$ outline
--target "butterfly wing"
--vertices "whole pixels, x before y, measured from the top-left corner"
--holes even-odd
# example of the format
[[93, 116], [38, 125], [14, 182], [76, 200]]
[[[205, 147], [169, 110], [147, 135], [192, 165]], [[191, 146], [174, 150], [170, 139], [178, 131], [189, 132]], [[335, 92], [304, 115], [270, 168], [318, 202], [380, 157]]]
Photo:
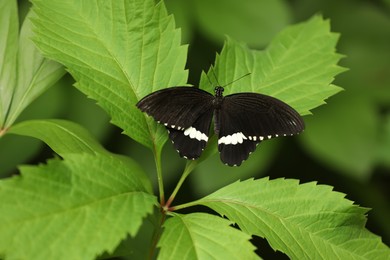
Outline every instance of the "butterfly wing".
[[213, 108], [211, 106], [210, 109], [205, 112], [189, 127], [184, 130], [170, 129], [168, 128], [170, 138], [175, 148], [181, 157], [188, 159], [194, 160], [199, 158], [207, 143], [209, 136], [210, 129], [213, 112]]
[[295, 110], [285, 103], [273, 97], [255, 93], [241, 93], [226, 96], [223, 100], [221, 107], [216, 114], [216, 132], [218, 132], [218, 147], [221, 159], [224, 163], [230, 166], [239, 165], [248, 158], [249, 154], [255, 150], [257, 144], [263, 140], [275, 137], [293, 135], [303, 131], [304, 127], [304, 122], [300, 115]]
[[136, 106], [143, 112], [145, 112], [152, 117], [158, 122], [165, 125], [166, 127], [181, 130], [187, 129], [189, 127], [202, 115], [212, 107], [212, 101], [214, 97], [209, 93], [198, 88], [192, 87], [173, 87], [164, 89], [151, 93], [139, 101]]
[[173, 87], [154, 92], [144, 98], [138, 102], [137, 107], [142, 111], [153, 117], [157, 121], [165, 125], [169, 133], [169, 137], [180, 156], [189, 159], [195, 159], [199, 158], [208, 141], [213, 110], [213, 102], [214, 96], [207, 92], [197, 88], [191, 87]]

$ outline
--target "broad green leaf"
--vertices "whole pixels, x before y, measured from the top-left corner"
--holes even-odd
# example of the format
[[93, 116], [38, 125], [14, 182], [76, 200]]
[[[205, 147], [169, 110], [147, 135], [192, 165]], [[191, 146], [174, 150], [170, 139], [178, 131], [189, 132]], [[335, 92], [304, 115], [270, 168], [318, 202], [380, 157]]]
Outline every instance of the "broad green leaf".
[[145, 190], [135, 171], [139, 171], [138, 165], [124, 164], [121, 160], [104, 155], [77, 154], [68, 156], [65, 161], [52, 160], [46, 165], [21, 167], [21, 175], [0, 182], [0, 248], [0, 254], [7, 259], [92, 259], [105, 251], [112, 252], [122, 239], [128, 234], [135, 236], [142, 223], [142, 219], [148, 214], [152, 213], [156, 198]]
[[229, 35], [235, 39], [243, 41], [253, 46], [264, 46], [283, 28], [288, 25], [290, 18], [289, 9], [285, 1], [279, 0], [270, 1], [264, 0], [247, 0], [243, 1], [227, 0], [215, 0], [211, 1], [205, 0], [194, 0], [194, 13], [198, 22], [200, 29], [210, 38], [217, 41], [223, 42], [225, 35]]
[[[215, 71], [218, 81], [221, 85], [228, 84], [246, 74], [252, 73], [225, 88], [225, 95], [240, 92], [257, 92], [275, 97], [287, 103], [293, 107], [302, 115], [310, 114], [310, 110], [323, 104], [325, 99], [342, 90], [331, 83], [336, 75], [345, 70], [337, 65], [342, 56], [335, 52], [335, 48], [339, 35], [330, 32], [330, 26], [328, 21], [324, 20], [319, 16], [315, 16], [309, 21], [289, 27], [284, 30], [275, 37], [265, 51], [250, 50], [245, 44], [236, 42], [228, 38], [221, 53], [216, 59]], [[211, 86], [205, 74], [203, 72], [200, 85], [208, 91], [212, 91], [215, 85]], [[211, 69], [208, 73], [209, 79], [215, 79]]]
[[125, 134], [144, 145], [152, 149], [160, 150], [166, 139], [166, 131], [162, 126], [156, 127], [156, 123], [135, 107], [136, 102], [149, 93], [159, 89], [177, 85], [185, 85], [188, 73], [184, 68], [186, 60], [187, 47], [181, 45], [180, 32], [175, 26], [173, 16], [168, 16], [164, 4], [161, 2], [155, 5], [153, 0], [111, 1], [102, 0], [93, 2], [84, 0], [62, 1], [58, 0], [50, 1], [43, 1], [35, 0], [34, 9], [38, 17], [34, 22], [36, 34], [35, 41], [45, 55], [65, 65], [77, 82], [76, 87], [93, 99], [111, 116], [113, 123], [123, 129]]
[[10, 127], [25, 108], [34, 100], [49, 88], [65, 74], [64, 68], [58, 63], [44, 58], [38, 49], [36, 48], [31, 39], [32, 35], [32, 27], [30, 19], [31, 14], [28, 14], [25, 19], [21, 30], [19, 42], [16, 85], [13, 93], [12, 100], [5, 124], [6, 128]]
[[9, 133], [33, 137], [42, 140], [54, 150], [58, 154], [64, 157], [65, 154], [78, 153], [87, 153], [91, 154], [100, 153], [108, 153], [91, 135], [88, 131], [79, 125], [70, 121], [51, 119], [46, 120], [35, 120], [25, 121], [15, 125], [7, 132]]
[[3, 128], [12, 98], [13, 91], [16, 80], [16, 68], [18, 41], [18, 30], [19, 26], [18, 22], [17, 5], [17, 0], [4, 0], [0, 2], [0, 74], [0, 130]]
[[162, 260], [169, 259], [245, 259], [260, 259], [254, 252], [254, 246], [249, 242], [250, 236], [230, 226], [232, 222], [216, 216], [204, 213], [191, 213], [193, 214], [182, 215], [176, 214], [165, 222], [163, 233], [158, 245], [161, 249], [159, 254], [158, 259]]
[[332, 187], [313, 183], [300, 184], [295, 180], [288, 180], [282, 179], [270, 180], [265, 178], [258, 180], [251, 179], [246, 181], [233, 183], [196, 202], [211, 208], [235, 223], [246, 233], [266, 238], [273, 249], [284, 252], [292, 259], [386, 259], [390, 254], [390, 249], [382, 243], [380, 237], [369, 232], [365, 227], [367, 210], [354, 205], [352, 201], [345, 199], [344, 194], [332, 191]]
[[[129, 164], [129, 167], [135, 168], [135, 165], [134, 161], [128, 157], [119, 155], [111, 154], [100, 145], [96, 140], [86, 129], [79, 125], [70, 121], [51, 119], [45, 120], [35, 120], [25, 121], [15, 125], [7, 133], [15, 134], [37, 138], [44, 142], [49, 146], [58, 154], [64, 158], [68, 158], [69, 155], [86, 153], [91, 155], [100, 153], [103, 154], [110, 155], [121, 161], [125, 165]], [[140, 174], [137, 173], [142, 171], [140, 167], [138, 167], [134, 174], [138, 175], [137, 177], [142, 181], [146, 190], [152, 193], [152, 187], [150, 181], [145, 174]]]

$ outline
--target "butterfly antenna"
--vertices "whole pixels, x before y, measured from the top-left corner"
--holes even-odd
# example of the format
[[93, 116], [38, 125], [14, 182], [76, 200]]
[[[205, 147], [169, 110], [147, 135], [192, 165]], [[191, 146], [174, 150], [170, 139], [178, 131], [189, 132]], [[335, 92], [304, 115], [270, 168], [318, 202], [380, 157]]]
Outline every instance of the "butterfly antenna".
[[213, 86], [213, 84], [209, 77], [207, 73], [205, 73], [208, 80], [211, 86]]
[[232, 84], [237, 81], [251, 74], [250, 72], [246, 74], [238, 78], [239, 79], [234, 80], [231, 82], [221, 87], [225, 87]]
[[218, 86], [222, 86], [221, 85], [218, 81], [218, 79], [215, 73], [213, 66], [211, 66], [211, 70], [217, 82]]

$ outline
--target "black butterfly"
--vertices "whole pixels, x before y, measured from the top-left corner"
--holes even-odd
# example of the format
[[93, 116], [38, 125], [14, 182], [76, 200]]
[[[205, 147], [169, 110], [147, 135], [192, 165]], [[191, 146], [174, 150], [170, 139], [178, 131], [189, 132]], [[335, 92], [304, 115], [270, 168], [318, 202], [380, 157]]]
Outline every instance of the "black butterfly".
[[201, 89], [193, 87], [175, 87], [159, 90], [148, 95], [137, 103], [137, 107], [142, 111], [153, 117], [157, 122], [165, 125], [169, 132], [169, 136], [181, 157], [193, 160], [199, 158], [207, 143], [209, 136], [211, 122], [214, 114], [214, 131], [218, 137], [218, 148], [222, 162], [230, 166], [239, 166], [255, 149], [257, 144], [264, 140], [280, 136], [287, 136], [297, 134], [304, 130], [304, 123], [301, 117], [295, 110], [285, 103], [273, 97], [256, 93], [238, 93], [223, 97], [224, 87], [219, 86], [215, 88], [215, 96]]

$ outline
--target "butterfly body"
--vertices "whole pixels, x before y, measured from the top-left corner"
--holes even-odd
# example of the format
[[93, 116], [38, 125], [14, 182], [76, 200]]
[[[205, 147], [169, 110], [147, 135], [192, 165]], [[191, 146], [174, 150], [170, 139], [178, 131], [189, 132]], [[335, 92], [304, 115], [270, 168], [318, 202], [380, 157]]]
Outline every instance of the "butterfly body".
[[137, 103], [137, 107], [142, 111], [153, 117], [156, 121], [165, 125], [169, 132], [169, 137], [182, 158], [195, 159], [199, 158], [208, 141], [212, 120], [214, 116], [214, 131], [218, 138], [218, 148], [222, 162], [230, 166], [238, 166], [245, 160], [261, 141], [275, 137], [299, 134], [304, 128], [304, 122], [298, 113], [284, 102], [269, 96], [256, 93], [240, 93], [223, 96], [224, 87], [216, 86], [214, 95], [195, 87], [175, 87], [159, 90], [148, 95]]

